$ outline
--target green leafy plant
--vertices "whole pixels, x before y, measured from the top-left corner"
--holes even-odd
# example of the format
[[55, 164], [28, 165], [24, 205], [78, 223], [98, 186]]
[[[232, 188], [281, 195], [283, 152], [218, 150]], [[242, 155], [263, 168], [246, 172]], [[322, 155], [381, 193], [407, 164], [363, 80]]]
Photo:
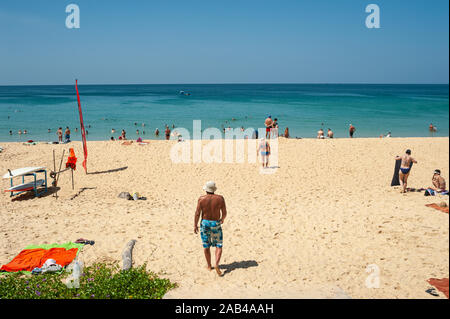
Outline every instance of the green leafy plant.
[[167, 291], [177, 286], [166, 279], [162, 279], [152, 272], [146, 270], [146, 265], [134, 268], [124, 271], [116, 264], [97, 263], [84, 269], [79, 281], [79, 288], [68, 288], [65, 283], [65, 279], [68, 277], [68, 273], [58, 274], [47, 273], [40, 275], [25, 275], [17, 273], [0, 276], [0, 299], [161, 299]]

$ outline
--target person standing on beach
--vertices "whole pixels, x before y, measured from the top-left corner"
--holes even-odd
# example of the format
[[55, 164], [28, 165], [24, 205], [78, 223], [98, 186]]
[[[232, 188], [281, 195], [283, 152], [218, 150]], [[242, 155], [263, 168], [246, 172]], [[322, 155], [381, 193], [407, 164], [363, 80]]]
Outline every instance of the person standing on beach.
[[328, 128], [327, 135], [328, 138], [333, 138], [334, 136], [334, 134], [330, 128]]
[[286, 138], [289, 138], [289, 129], [287, 126], [284, 133], [284, 137]]
[[71, 133], [69, 127], [66, 127], [65, 132], [65, 138], [66, 142], [69, 141], [70, 143], [70, 135]]
[[322, 128], [321, 127], [317, 133], [317, 138], [320, 139], [324, 139], [324, 132]]
[[279, 127], [278, 120], [279, 119], [275, 118], [273, 123], [272, 126], [271, 133], [272, 131], [272, 137], [277, 138], [278, 138], [279, 134], [278, 129], [279, 131]]
[[261, 156], [262, 166], [262, 168], [268, 168], [268, 164], [270, 155], [270, 145], [268, 141], [266, 139], [262, 138], [259, 145], [257, 153], [258, 151]]
[[171, 131], [169, 127], [166, 125], [165, 133], [165, 137], [167, 141], [168, 140], [170, 139], [170, 135]]
[[266, 118], [265, 122], [266, 132], [266, 138], [270, 138], [270, 134], [272, 127], [273, 121], [271, 115], [270, 115]]
[[415, 159], [411, 157], [411, 150], [407, 149], [404, 156], [399, 157], [401, 156], [396, 156], [396, 160], [400, 160], [401, 158], [401, 164], [399, 174], [399, 178], [402, 185], [402, 189], [401, 193], [406, 193], [407, 183], [408, 178], [410, 173], [412, 163], [418, 163]]
[[208, 181], [202, 189], [206, 191], [206, 195], [201, 196], [198, 200], [194, 221], [194, 233], [198, 234], [198, 223], [201, 216], [200, 229], [200, 233], [208, 270], [211, 271], [213, 268], [211, 264], [211, 256], [210, 247], [216, 247], [215, 254], [215, 266], [214, 268], [219, 276], [222, 276], [219, 266], [222, 253], [223, 241], [223, 235], [221, 226], [224, 222], [227, 215], [226, 205], [223, 196], [215, 194], [217, 188], [214, 181]]
[[123, 129], [121, 132], [121, 138], [122, 140], [126, 140], [126, 131]]
[[356, 128], [351, 124], [350, 123], [349, 132], [350, 138], [353, 138], [353, 135], [356, 130]]
[[57, 131], [58, 138], [58, 142], [62, 142], [62, 137], [63, 133], [62, 131], [62, 127], [59, 127]]

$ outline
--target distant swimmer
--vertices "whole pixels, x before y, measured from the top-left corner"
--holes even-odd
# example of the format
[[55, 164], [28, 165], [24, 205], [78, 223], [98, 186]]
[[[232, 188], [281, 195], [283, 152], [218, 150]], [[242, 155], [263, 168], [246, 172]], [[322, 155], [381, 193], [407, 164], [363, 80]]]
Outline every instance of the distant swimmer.
[[121, 132], [121, 139], [126, 140], [126, 131], [123, 129]]
[[139, 135], [139, 130], [136, 130], [136, 134]]
[[290, 137], [289, 134], [289, 129], [290, 128], [286, 127], [284, 132], [284, 136], [285, 138], [289, 138]]
[[160, 129], [156, 128], [155, 133], [156, 136], [159, 136], [159, 130]]
[[51, 131], [50, 127], [48, 130], [48, 133], [52, 132]]
[[391, 132], [388, 132], [386, 136], [384, 137], [389, 138], [391, 137]]
[[327, 136], [329, 138], [333, 138], [334, 136], [334, 135], [333, 131], [329, 128], [328, 127]]
[[115, 128], [114, 130], [113, 128], [111, 131], [111, 134], [115, 134], [116, 132]]
[[25, 131], [24, 129], [23, 134], [27, 134], [28, 133], [26, 129]]
[[75, 131], [76, 132], [78, 132], [78, 128], [76, 126]]
[[142, 127], [145, 127], [145, 123], [142, 123]]
[[21, 135], [22, 133], [21, 129], [20, 131], [19, 129], [18, 134]]
[[350, 138], [353, 138], [354, 133], [356, 130], [356, 128], [351, 124], [349, 124], [349, 132]]
[[9, 132], [9, 135], [13, 135], [13, 133], [11, 129]]
[[400, 181], [402, 184], [402, 189], [401, 193], [406, 193], [407, 182], [410, 172], [412, 163], [418, 163], [415, 159], [411, 157], [411, 150], [407, 149], [404, 156], [399, 157], [401, 156], [396, 156], [396, 160], [402, 159], [401, 160], [401, 164], [399, 174]]

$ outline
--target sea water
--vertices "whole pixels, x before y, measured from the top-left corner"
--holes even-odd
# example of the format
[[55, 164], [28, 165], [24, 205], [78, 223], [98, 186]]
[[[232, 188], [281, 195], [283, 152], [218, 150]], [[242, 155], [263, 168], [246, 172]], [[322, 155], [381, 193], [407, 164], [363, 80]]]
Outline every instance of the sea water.
[[[263, 128], [265, 118], [270, 115], [278, 120], [281, 134], [288, 126], [291, 137], [314, 138], [320, 128], [333, 130], [335, 138], [348, 137], [349, 124], [353, 124], [357, 129], [354, 137], [378, 137], [391, 131], [392, 137], [430, 137], [429, 126], [431, 122], [438, 129], [432, 136], [449, 136], [449, 85], [414, 85], [318, 84], [176, 84], [170, 85], [79, 85], [79, 89], [84, 120], [88, 140], [109, 140], [111, 136], [118, 138], [122, 129], [126, 130], [128, 139], [164, 139], [164, 125], [187, 128], [192, 134], [194, 120], [201, 120], [202, 129], [216, 127], [221, 131], [225, 128]], [[74, 85], [57, 86], [0, 86], [0, 141], [57, 141], [56, 129], [70, 127], [73, 140], [81, 140], [77, 99]], [[28, 130], [28, 135], [18, 135], [19, 130]], [[161, 132], [158, 138], [153, 134], [156, 128]], [[116, 130], [115, 134], [110, 133], [112, 129]]]

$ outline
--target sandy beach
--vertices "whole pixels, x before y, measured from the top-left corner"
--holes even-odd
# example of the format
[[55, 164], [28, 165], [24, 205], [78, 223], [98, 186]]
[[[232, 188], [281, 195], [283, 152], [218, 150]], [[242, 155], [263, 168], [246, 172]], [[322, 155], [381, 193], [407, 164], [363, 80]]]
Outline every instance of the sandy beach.
[[[74, 191], [69, 172], [61, 174], [57, 200], [51, 192], [40, 198], [22, 195], [13, 200], [3, 190], [0, 199], [0, 264], [6, 264], [27, 245], [74, 241], [80, 237], [95, 240], [95, 245], [85, 247], [79, 257], [87, 264], [102, 261], [120, 261], [123, 248], [130, 239], [137, 239], [133, 257], [135, 265], [146, 264], [149, 269], [180, 285], [169, 293], [166, 298], [309, 298], [345, 297], [358, 298], [445, 298], [444, 294], [434, 297], [424, 291], [430, 287], [426, 279], [449, 277], [449, 215], [424, 205], [431, 203], [449, 202], [447, 196], [425, 197], [423, 192], [400, 193], [400, 187], [390, 187], [396, 156], [410, 148], [418, 163], [413, 166], [408, 187], [418, 188], [430, 186], [434, 169], [439, 168], [449, 184], [449, 137], [430, 138], [365, 138], [324, 140], [279, 138], [279, 169], [273, 174], [260, 174], [259, 165], [246, 163], [197, 164], [174, 164], [170, 159], [170, 149], [177, 141], [150, 141], [148, 145], [123, 145], [119, 142], [88, 142], [88, 176], [82, 168], [82, 142], [59, 145], [42, 144], [27, 146], [20, 143], [0, 143], [4, 149], [0, 156], [0, 174], [5, 174], [7, 170], [29, 166], [46, 166], [48, 170], [53, 170], [52, 150], [56, 151], [57, 167], [63, 150], [68, 154], [69, 147], [73, 147], [78, 158]], [[203, 194], [202, 187], [207, 180], [214, 180], [218, 186], [217, 194], [224, 195], [229, 215], [223, 226], [224, 244], [222, 262], [223, 278], [206, 270], [200, 236], [193, 233], [194, 215], [198, 197]], [[379, 270], [380, 288], [366, 288], [368, 265], [376, 265]], [[135, 191], [148, 199], [140, 201], [128, 201], [117, 197], [119, 193]], [[9, 180], [2, 179], [2, 189], [9, 188]]]

